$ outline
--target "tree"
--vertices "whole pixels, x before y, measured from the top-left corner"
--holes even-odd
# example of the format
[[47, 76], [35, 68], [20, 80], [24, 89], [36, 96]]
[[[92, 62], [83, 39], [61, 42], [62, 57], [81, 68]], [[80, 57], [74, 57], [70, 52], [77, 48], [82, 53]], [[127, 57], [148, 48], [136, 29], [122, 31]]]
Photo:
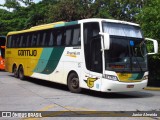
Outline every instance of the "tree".
[[20, 6], [19, 2], [16, 1], [18, 0], [5, 0], [5, 2], [4, 6], [8, 8], [10, 11], [11, 8], [16, 9]]
[[95, 4], [99, 4], [97, 5], [99, 6], [97, 10], [98, 10], [97, 15], [96, 13], [96, 17], [110, 18], [115, 19], [135, 22], [135, 15], [139, 13], [144, 4], [144, 0], [95, 0]]
[[[160, 47], [160, 13], [160, 1], [158, 0], [147, 0], [147, 1], [144, 6], [140, 12], [137, 16], [136, 18], [138, 23], [140, 23], [143, 31], [144, 32], [144, 36], [156, 39], [158, 40], [159, 45]], [[149, 56], [149, 69], [150, 73], [149, 80], [149, 84], [151, 85], [155, 84], [154, 85], [160, 86], [160, 69], [156, 66], [160, 66], [160, 54], [153, 56]], [[159, 51], [160, 53], [160, 48]]]
[[89, 18], [93, 16], [94, 14], [94, 10], [92, 6], [92, 2], [94, 1], [91, 0], [61, 0], [57, 2], [56, 5], [50, 6], [49, 13], [48, 15], [49, 21], [53, 22], [54, 21], [63, 21], [61, 20], [67, 21], [71, 21], [80, 19]]

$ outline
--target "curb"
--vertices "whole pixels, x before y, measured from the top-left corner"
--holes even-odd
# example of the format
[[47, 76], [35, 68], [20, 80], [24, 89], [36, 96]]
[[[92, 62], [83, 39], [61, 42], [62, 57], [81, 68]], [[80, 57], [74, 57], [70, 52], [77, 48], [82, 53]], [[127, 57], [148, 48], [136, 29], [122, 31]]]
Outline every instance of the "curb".
[[144, 90], [148, 90], [155, 91], [160, 91], [160, 87], [147, 87], [145, 88], [144, 89]]

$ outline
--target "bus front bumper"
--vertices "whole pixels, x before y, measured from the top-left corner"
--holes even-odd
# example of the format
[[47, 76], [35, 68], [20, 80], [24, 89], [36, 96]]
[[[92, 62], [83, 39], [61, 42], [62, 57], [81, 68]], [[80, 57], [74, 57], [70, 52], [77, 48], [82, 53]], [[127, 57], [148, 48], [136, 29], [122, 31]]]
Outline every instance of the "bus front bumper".
[[144, 80], [140, 82], [129, 82], [131, 83], [123, 82], [115, 81], [104, 79], [102, 79], [101, 91], [104, 92], [120, 92], [135, 91], [140, 91], [144, 89], [147, 85], [148, 80]]

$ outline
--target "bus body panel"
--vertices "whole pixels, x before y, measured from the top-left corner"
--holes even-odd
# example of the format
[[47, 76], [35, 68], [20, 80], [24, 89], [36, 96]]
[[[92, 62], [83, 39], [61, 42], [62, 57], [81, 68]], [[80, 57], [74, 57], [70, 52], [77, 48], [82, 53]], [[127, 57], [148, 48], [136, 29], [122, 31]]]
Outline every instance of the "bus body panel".
[[[13, 48], [6, 48], [6, 71], [13, 72], [12, 69], [13, 65], [16, 64], [18, 68], [21, 64], [24, 69], [24, 75], [31, 77], [50, 81], [67, 85], [67, 81], [68, 77], [71, 72], [75, 72], [78, 76], [79, 80], [79, 87], [97, 91], [106, 92], [115, 92], [134, 91], [138, 91], [143, 89], [147, 84], [148, 79], [143, 79], [144, 76], [149, 76], [147, 71], [143, 72], [140, 79], [136, 80], [139, 77], [135, 77], [141, 73], [136, 73], [128, 72], [126, 78], [120, 76], [121, 72], [123, 73], [123, 71], [119, 72], [114, 71], [104, 70], [105, 66], [103, 66], [103, 72], [97, 72], [87, 68], [87, 63], [85, 58], [84, 31], [84, 23], [97, 22], [101, 25], [101, 22], [104, 21], [120, 24], [124, 24], [136, 26], [140, 26], [136, 24], [123, 21], [103, 19], [85, 19], [74, 22], [68, 23], [63, 22], [57, 23], [52, 26], [49, 26], [53, 24], [48, 24], [46, 28], [43, 26], [38, 26], [31, 29], [22, 31], [14, 32], [9, 33], [8, 36], [25, 33], [32, 32], [36, 32], [39, 30], [44, 30], [51, 29], [56, 30], [57, 40], [58, 38], [58, 31], [62, 26], [65, 29], [71, 25], [75, 25], [79, 24], [81, 29], [80, 28], [81, 34], [80, 32], [81, 44], [79, 45], [54, 46], [46, 47], [47, 46], [41, 47], [35, 47]], [[115, 81], [105, 78], [105, 74], [106, 75], [116, 76], [117, 80]], [[103, 64], [104, 62], [104, 52], [103, 55]], [[100, 27], [100, 31], [102, 32], [102, 27]], [[52, 35], [49, 38], [54, 38]], [[89, 55], [89, 59], [92, 60], [92, 59]], [[58, 39], [56, 43], [58, 45]], [[71, 31], [66, 31], [69, 33]], [[99, 42], [103, 43], [102, 41]]]
[[128, 83], [123, 82], [115, 81], [104, 79], [102, 79], [102, 83], [103, 83], [101, 87], [101, 91], [104, 92], [120, 92], [135, 91], [140, 91], [144, 89], [147, 85], [148, 80], [144, 80], [140, 82]]
[[25, 70], [24, 73], [24, 75], [29, 76], [33, 74], [33, 71], [39, 60], [43, 49], [41, 48], [17, 48], [13, 49], [13, 48], [8, 49], [10, 48], [6, 49], [6, 71], [12, 72], [12, 68], [14, 64], [15, 64], [18, 68], [21, 64]]
[[[50, 51], [51, 49], [49, 48], [48, 52], [43, 55], [42, 53], [40, 58], [45, 58], [46, 60], [46, 61], [42, 61], [42, 59], [39, 60], [37, 65], [34, 70], [33, 75], [32, 73], [31, 77], [44, 79], [47, 80], [59, 83], [66, 84], [67, 84], [67, 77], [69, 73], [69, 72], [74, 71], [77, 73], [78, 73], [79, 78], [81, 76], [80, 74], [81, 68], [80, 70], [80, 65], [82, 60], [81, 59], [81, 48], [75, 49], [75, 47], [65, 47], [62, 53], [61, 51], [60, 51], [56, 53], [53, 50], [52, 52]], [[57, 54], [59, 54], [60, 58], [59, 59], [53, 58], [50, 57], [53, 56], [53, 57]], [[45, 55], [48, 54], [48, 57]], [[56, 68], [53, 69], [53, 67], [54, 67]], [[48, 71], [51, 70], [52, 69], [52, 71]], [[54, 54], [51, 53], [53, 52]], [[43, 66], [43, 62], [44, 64]]]

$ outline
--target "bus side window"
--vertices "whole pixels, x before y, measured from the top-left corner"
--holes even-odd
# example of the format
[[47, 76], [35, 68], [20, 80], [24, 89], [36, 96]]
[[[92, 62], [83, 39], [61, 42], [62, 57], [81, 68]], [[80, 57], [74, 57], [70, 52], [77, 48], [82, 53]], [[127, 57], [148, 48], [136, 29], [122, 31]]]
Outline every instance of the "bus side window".
[[97, 22], [93, 22], [89, 23], [84, 23], [84, 43], [85, 59], [87, 69], [93, 71], [101, 73], [102, 71], [102, 53], [100, 49], [101, 49], [101, 42], [100, 38], [96, 37], [99, 33], [100, 32], [99, 23]]
[[13, 34], [12, 36], [10, 48], [11, 47], [12, 49], [15, 43], [15, 38], [14, 40], [15, 36]]
[[24, 47], [22, 48], [26, 47], [27, 41], [27, 34], [23, 34], [22, 46], [20, 47]]
[[57, 45], [60, 46], [62, 41], [62, 33], [59, 31], [57, 35]]
[[53, 38], [53, 46], [56, 46], [57, 44], [57, 38], [56, 29], [54, 30], [52, 30]]
[[37, 35], [37, 39], [36, 46], [39, 47], [40, 45], [40, 38], [41, 36], [39, 32]]
[[16, 35], [16, 40], [15, 38], [16, 42], [15, 47], [18, 48], [20, 44], [20, 35]]
[[22, 35], [21, 34], [20, 39], [19, 47], [23, 47], [24, 35]]
[[13, 36], [8, 36], [7, 43], [7, 47], [10, 48], [12, 44], [11, 45], [12, 37]]
[[71, 44], [72, 36], [72, 29], [68, 29], [70, 28], [66, 29], [66, 34], [65, 45], [68, 46]]
[[80, 45], [80, 28], [74, 28], [73, 34], [73, 38], [72, 45]]
[[47, 35], [45, 31], [43, 34], [41, 46], [45, 47], [43, 46], [45, 46], [46, 35]]
[[28, 33], [27, 36], [27, 42], [26, 47], [31, 47], [31, 33]]
[[31, 46], [34, 47], [36, 46], [37, 40], [37, 34], [35, 33], [33, 33], [32, 36]]
[[50, 36], [49, 39], [49, 45], [50, 47], [53, 46], [54, 40], [54, 36], [52, 31], [49, 36]]
[[46, 33], [45, 41], [44, 42], [44, 46], [47, 47], [49, 46], [50, 38], [51, 31], [49, 30], [47, 30]]

